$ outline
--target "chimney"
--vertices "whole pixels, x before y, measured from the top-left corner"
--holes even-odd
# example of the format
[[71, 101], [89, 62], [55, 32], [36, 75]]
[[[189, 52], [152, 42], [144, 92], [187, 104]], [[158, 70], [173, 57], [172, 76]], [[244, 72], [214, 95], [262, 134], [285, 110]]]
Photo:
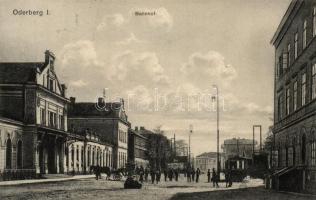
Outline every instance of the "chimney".
[[138, 126], [135, 126], [135, 131], [138, 131]]
[[75, 104], [75, 102], [76, 98], [74, 97], [70, 97], [70, 100], [71, 104]]
[[142, 126], [140, 126], [140, 130], [144, 130], [146, 129]]
[[61, 84], [62, 91], [60, 92], [62, 92], [62, 96], [65, 97], [66, 97], [66, 92], [67, 88], [65, 84]]

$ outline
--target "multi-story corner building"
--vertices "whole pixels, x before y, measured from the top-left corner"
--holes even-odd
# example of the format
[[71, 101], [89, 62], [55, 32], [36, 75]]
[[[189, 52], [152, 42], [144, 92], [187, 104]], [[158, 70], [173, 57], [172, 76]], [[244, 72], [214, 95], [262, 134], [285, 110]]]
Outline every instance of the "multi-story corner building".
[[55, 56], [49, 51], [45, 51], [45, 62], [11, 63], [0, 63], [0, 113], [1, 117], [0, 124], [0, 144], [0, 164], [1, 170], [18, 169], [33, 170], [37, 173], [62, 173], [64, 170], [64, 142], [67, 135], [67, 105], [69, 101], [66, 97], [66, 86], [60, 83], [57, 75], [55, 71]]
[[136, 167], [140, 167], [142, 166], [143, 168], [148, 167], [149, 163], [149, 161], [147, 157], [148, 155], [148, 150], [147, 152], [148, 144], [148, 139], [144, 136], [139, 133], [138, 132], [138, 127], [135, 127], [135, 130], [131, 129], [129, 129], [128, 140], [128, 159], [129, 163]]
[[225, 160], [225, 168], [228, 169], [244, 169], [248, 167], [251, 163], [253, 155], [254, 146], [255, 144], [256, 146], [257, 142], [251, 139], [246, 139], [232, 138], [234, 139], [229, 139], [225, 140], [223, 145], [222, 146], [223, 151]]
[[275, 170], [273, 182], [272, 186], [277, 189], [295, 191], [316, 191], [316, 106], [316, 6], [316, 0], [292, 0], [275, 33], [271, 42], [275, 48], [275, 68], [274, 101], [274, 125], [273, 129], [274, 137], [274, 162], [272, 163]]
[[103, 98], [99, 98], [99, 102], [75, 102], [75, 98], [71, 96], [71, 102], [69, 108], [69, 112], [68, 123], [69, 129], [73, 129], [77, 132], [83, 132], [88, 129], [96, 133], [102, 142], [106, 142], [113, 145], [112, 156], [113, 160], [112, 167], [116, 169], [121, 168], [125, 168], [126, 166], [128, 155], [127, 148], [128, 150], [128, 129], [130, 128], [130, 124], [128, 121], [127, 116], [124, 110], [124, 102], [119, 102], [105, 103]]
[[88, 173], [96, 166], [112, 168], [113, 164], [112, 160], [112, 145], [109, 144], [101, 140], [96, 133], [89, 130], [82, 132], [71, 133], [71, 129], [65, 146], [65, 150], [67, 155], [65, 163], [65, 172], [70, 174], [77, 173]]

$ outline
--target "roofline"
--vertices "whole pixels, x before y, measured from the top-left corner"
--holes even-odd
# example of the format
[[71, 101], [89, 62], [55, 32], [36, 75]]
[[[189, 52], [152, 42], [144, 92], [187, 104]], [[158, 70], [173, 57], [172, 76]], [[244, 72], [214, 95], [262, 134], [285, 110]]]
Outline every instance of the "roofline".
[[270, 42], [270, 44], [275, 44], [275, 43], [281, 32], [281, 31], [285, 25], [286, 22], [296, 6], [299, 5], [296, 3], [301, 3], [305, 0], [292, 0], [290, 4], [282, 18], [280, 23]]

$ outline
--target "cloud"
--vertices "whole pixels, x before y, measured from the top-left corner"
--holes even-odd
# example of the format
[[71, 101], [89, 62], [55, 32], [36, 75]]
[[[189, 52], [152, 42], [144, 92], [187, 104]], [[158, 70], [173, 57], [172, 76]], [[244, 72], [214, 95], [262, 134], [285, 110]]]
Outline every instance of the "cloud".
[[71, 81], [70, 84], [71, 86], [76, 87], [83, 87], [87, 85], [88, 85], [88, 83], [80, 79], [81, 80]]
[[143, 43], [143, 41], [139, 40], [135, 35], [134, 33], [130, 33], [129, 37], [123, 40], [116, 42], [117, 45], [128, 45], [134, 43]]
[[97, 30], [99, 31], [103, 30], [107, 27], [111, 27], [109, 26], [115, 27], [119, 27], [124, 24], [125, 20], [122, 14], [118, 13], [111, 15], [106, 15], [103, 19], [101, 23], [97, 26]]
[[194, 53], [190, 56], [188, 61], [182, 65], [181, 69], [186, 79], [199, 86], [205, 86], [209, 87], [213, 84], [218, 84], [216, 85], [225, 87], [230, 86], [231, 81], [237, 77], [237, 72], [234, 67], [225, 63], [225, 58], [219, 53], [214, 51], [210, 51], [204, 54], [199, 52]]
[[164, 27], [168, 29], [172, 28], [173, 24], [173, 19], [171, 15], [169, 13], [166, 8], [161, 7], [157, 9], [151, 9], [151, 11], [155, 11], [156, 15], [148, 18], [149, 22], [149, 23], [152, 27], [157, 28]]
[[137, 53], [129, 51], [122, 52], [124, 53], [119, 54], [113, 59], [111, 71], [109, 75], [110, 80], [115, 81], [128, 81], [128, 85], [137, 85], [140, 83], [145, 83], [148, 85], [155, 86], [160, 85], [165, 85], [169, 83], [169, 79], [160, 63], [156, 53], [152, 52], [145, 52]]

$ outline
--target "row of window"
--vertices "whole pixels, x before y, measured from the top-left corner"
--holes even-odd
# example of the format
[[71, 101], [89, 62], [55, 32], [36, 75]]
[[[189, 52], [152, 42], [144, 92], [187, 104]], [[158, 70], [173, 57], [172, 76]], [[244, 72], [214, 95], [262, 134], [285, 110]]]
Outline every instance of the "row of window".
[[[92, 153], [89, 146], [88, 148], [87, 153], [87, 161], [86, 163], [88, 167], [90, 166], [94, 166], [98, 165], [103, 166], [111, 166], [111, 153], [110, 151], [108, 152], [104, 150], [102, 151], [98, 151], [92, 150]], [[74, 166], [75, 160], [78, 167], [79, 165], [79, 155], [81, 158], [81, 166], [83, 166], [84, 162], [84, 151], [82, 147], [81, 152], [80, 156], [79, 154], [79, 149], [80, 149], [78, 145], [76, 146], [72, 145], [69, 149], [71, 152], [70, 160], [71, 166]], [[68, 167], [68, 159], [67, 159], [66, 164]], [[67, 154], [66, 157], [66, 158], [68, 158]]]
[[[300, 106], [304, 106], [307, 102], [307, 90], [310, 89], [311, 93], [311, 100], [314, 100], [316, 97], [316, 63], [312, 65], [310, 85], [312, 86], [309, 88], [307, 88], [307, 79], [306, 72], [301, 73], [300, 81], [296, 80], [294, 81], [293, 86], [289, 85], [286, 87], [285, 96], [285, 102], [284, 99], [284, 95], [281, 91], [278, 97], [278, 120], [280, 120], [284, 118], [284, 112], [283, 108], [285, 103], [285, 115], [290, 115], [291, 111], [295, 112], [298, 108], [298, 100], [300, 100]], [[298, 88], [300, 85], [300, 93], [298, 92]], [[291, 100], [292, 97], [292, 102]]]
[[48, 123], [46, 123], [46, 117], [47, 119], [46, 113], [46, 109], [42, 108], [40, 108], [40, 124], [43, 125], [47, 125], [51, 127], [59, 129], [64, 130], [64, 116], [51, 111], [48, 111]]
[[120, 130], [118, 132], [119, 141], [124, 142], [122, 143], [127, 143], [127, 138], [128, 140], [127, 136], [127, 132]]
[[[294, 63], [295, 59], [297, 59], [299, 52], [298, 53], [299, 37], [299, 32], [297, 31], [294, 35], [294, 47], [292, 50], [291, 46], [291, 42], [287, 45], [287, 49], [285, 51], [279, 58], [278, 62], [277, 63], [277, 68], [276, 72], [278, 77], [282, 75], [287, 68], [291, 66], [290, 65]], [[302, 26], [302, 41], [301, 45], [303, 50], [306, 48], [308, 41], [306, 40], [310, 37], [308, 37], [308, 33], [310, 33], [309, 28], [308, 20], [306, 19], [305, 19]], [[312, 25], [312, 36], [315, 37], [316, 35], [316, 7], [313, 8]], [[294, 59], [291, 58], [295, 57], [294, 58]]]
[[118, 157], [118, 168], [124, 168], [126, 166], [127, 160], [127, 153], [123, 152], [119, 152]]

